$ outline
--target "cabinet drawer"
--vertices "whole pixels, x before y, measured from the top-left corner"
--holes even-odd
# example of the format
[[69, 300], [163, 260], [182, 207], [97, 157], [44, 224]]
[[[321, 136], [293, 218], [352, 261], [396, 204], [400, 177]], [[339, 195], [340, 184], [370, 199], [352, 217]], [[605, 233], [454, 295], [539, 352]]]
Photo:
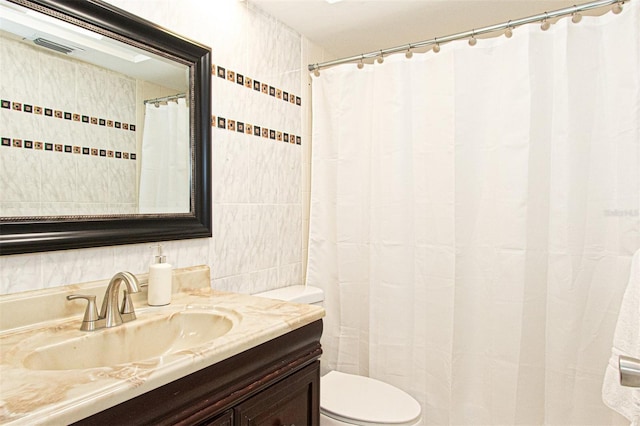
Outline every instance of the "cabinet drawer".
[[319, 425], [319, 360], [296, 373], [284, 379], [239, 405], [235, 409], [236, 425], [247, 426], [304, 426]]

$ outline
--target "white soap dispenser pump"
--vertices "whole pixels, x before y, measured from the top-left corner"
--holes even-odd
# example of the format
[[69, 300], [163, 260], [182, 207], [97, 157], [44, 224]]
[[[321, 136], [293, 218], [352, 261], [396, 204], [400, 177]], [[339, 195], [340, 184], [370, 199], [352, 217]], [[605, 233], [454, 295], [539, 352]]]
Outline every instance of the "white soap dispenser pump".
[[157, 255], [155, 255], [155, 263], [152, 263], [149, 268], [148, 287], [148, 293], [147, 297], [149, 306], [161, 306], [170, 304], [171, 300], [172, 286], [172, 266], [166, 262], [166, 256], [162, 254], [162, 244], [158, 244], [151, 247], [153, 248], [157, 248]]

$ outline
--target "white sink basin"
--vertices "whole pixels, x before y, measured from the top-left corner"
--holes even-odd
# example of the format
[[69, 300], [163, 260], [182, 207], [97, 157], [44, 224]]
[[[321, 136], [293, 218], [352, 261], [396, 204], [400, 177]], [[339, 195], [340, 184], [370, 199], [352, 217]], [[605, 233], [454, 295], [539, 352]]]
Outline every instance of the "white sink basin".
[[238, 321], [238, 315], [233, 311], [196, 309], [187, 309], [163, 315], [153, 315], [149, 317], [139, 314], [137, 319], [119, 326], [90, 332], [74, 333], [73, 337], [60, 336], [60, 340], [37, 348], [23, 359], [23, 363], [26, 368], [34, 370], [72, 370], [114, 366], [124, 364], [133, 364], [181, 351], [188, 351], [207, 344], [229, 332]]

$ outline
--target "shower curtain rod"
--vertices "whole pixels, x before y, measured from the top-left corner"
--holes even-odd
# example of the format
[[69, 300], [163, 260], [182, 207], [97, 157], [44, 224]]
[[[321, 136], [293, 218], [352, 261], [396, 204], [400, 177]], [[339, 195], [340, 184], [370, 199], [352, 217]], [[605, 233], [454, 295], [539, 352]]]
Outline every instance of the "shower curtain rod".
[[321, 69], [342, 64], [355, 62], [367, 59], [374, 59], [378, 57], [411, 50], [411, 49], [424, 47], [432, 45], [438, 45], [444, 43], [502, 30], [511, 29], [526, 24], [569, 15], [579, 12], [615, 4], [622, 4], [630, 0], [599, 0], [539, 14], [481, 28], [423, 41], [403, 45], [339, 59], [318, 63], [308, 65], [308, 71], [318, 71]]
[[175, 94], [177, 95], [173, 95], [162, 97], [152, 99], [144, 100], [144, 104], [153, 103], [165, 102], [172, 101], [182, 98], [186, 98], [186, 94]]

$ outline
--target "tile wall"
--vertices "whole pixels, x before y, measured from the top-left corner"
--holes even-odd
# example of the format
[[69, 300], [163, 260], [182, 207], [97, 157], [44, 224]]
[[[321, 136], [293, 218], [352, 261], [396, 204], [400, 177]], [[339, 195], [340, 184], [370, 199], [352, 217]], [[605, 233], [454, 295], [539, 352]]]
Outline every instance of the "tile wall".
[[[37, 216], [77, 214], [136, 213], [136, 80], [132, 78], [77, 61], [12, 39], [0, 37], [0, 55], [3, 59], [3, 70], [0, 87], [0, 134], [1, 138], [0, 155], [0, 207], [8, 216]], [[19, 58], [19, 60], [4, 60], [4, 58]], [[16, 167], [19, 163], [27, 166]]]
[[[310, 79], [305, 64], [326, 60], [323, 52], [292, 30], [245, 2], [236, 0], [184, 0], [179, 2], [167, 0], [109, 0], [112, 4], [211, 47], [214, 66], [212, 77], [213, 171], [213, 238], [164, 242], [169, 262], [178, 267], [208, 263], [212, 268], [212, 286], [218, 289], [245, 292], [255, 292], [303, 282], [306, 258], [310, 164]], [[152, 252], [146, 244], [130, 245], [0, 257], [0, 291], [7, 293], [109, 277], [116, 271], [124, 269], [135, 273], [147, 271]]]

